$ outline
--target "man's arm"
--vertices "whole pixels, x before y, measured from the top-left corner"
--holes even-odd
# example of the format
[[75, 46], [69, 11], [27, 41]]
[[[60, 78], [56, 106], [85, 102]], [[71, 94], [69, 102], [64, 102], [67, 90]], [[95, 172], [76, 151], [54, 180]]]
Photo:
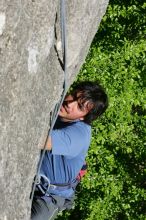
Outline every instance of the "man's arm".
[[47, 142], [45, 147], [47, 151], [48, 150], [51, 150], [52, 148], [51, 138], [52, 137], [48, 136]]
[[[51, 150], [52, 148], [51, 138], [52, 137], [48, 136], [45, 148], [47, 150]], [[44, 149], [44, 146], [40, 146], [41, 149]]]

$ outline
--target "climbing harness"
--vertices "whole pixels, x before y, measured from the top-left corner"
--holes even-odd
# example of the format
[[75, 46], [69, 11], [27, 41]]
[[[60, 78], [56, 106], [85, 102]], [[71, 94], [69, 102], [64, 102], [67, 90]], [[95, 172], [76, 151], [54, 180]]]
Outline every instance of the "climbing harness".
[[59, 190], [57, 191], [62, 191], [67, 190], [72, 188], [73, 189], [74, 189], [76, 185], [76, 181], [73, 182], [68, 184], [69, 183], [65, 184], [51, 184], [49, 178], [48, 179], [45, 175], [39, 174], [39, 176], [38, 180], [39, 180], [36, 184], [35, 194], [38, 195], [38, 194], [42, 196], [48, 196], [46, 195], [50, 196], [50, 191]]
[[51, 190], [56, 190], [60, 191], [64, 190], [71, 189], [71, 188], [75, 190], [77, 185], [78, 185], [81, 180], [85, 175], [87, 172], [87, 163], [85, 162], [82, 167], [76, 178], [71, 183], [61, 184], [54, 184], [50, 183], [49, 177], [48, 179], [45, 175], [41, 174], [39, 174], [38, 177], [36, 185], [36, 194], [41, 194], [41, 196], [50, 195], [50, 190], [53, 191]]
[[[46, 149], [46, 147], [48, 136], [50, 136], [58, 116], [59, 111], [61, 107], [67, 91], [67, 78], [66, 80], [67, 72], [67, 56], [66, 31], [66, 21], [65, 4], [65, 0], [60, 0], [60, 10], [61, 28], [61, 36], [62, 44], [63, 62], [64, 82], [63, 83], [63, 91], [60, 100], [55, 106], [54, 110], [50, 113], [50, 118], [51, 118], [50, 122], [50, 126], [47, 138], [46, 138], [44, 146], [39, 162], [35, 178], [33, 184], [31, 193], [30, 197], [31, 203], [32, 203], [35, 190], [36, 186], [36, 185], [40, 185], [38, 184], [40, 180], [40, 176], [39, 176], [42, 163], [43, 159], [45, 155]], [[52, 186], [51, 185], [49, 181], [48, 187]]]

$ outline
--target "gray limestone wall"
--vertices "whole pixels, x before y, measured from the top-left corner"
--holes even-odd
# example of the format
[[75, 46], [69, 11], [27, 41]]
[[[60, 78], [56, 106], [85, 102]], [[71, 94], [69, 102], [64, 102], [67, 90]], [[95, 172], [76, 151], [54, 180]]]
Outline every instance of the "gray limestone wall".
[[[39, 145], [43, 145], [49, 126], [49, 114], [60, 97], [62, 91], [63, 73], [58, 58], [62, 59], [60, 32], [60, 1], [58, 0], [1, 0], [0, 3], [0, 143], [1, 147], [0, 154], [0, 220], [28, 220], [30, 213], [30, 204], [29, 197], [33, 178], [35, 173], [39, 155]], [[88, 50], [102, 18], [106, 10], [108, 0], [70, 0], [66, 1], [67, 21], [67, 44], [68, 56], [67, 61], [68, 77], [67, 76], [68, 86], [72, 83], [86, 57]]]

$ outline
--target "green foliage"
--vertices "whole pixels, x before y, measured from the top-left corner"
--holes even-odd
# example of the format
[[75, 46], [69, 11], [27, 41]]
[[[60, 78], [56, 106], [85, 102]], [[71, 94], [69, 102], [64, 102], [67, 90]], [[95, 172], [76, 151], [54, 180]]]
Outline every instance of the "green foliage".
[[119, 47], [123, 46], [124, 44], [125, 39], [131, 41], [138, 41], [141, 39], [145, 39], [146, 29], [146, 2], [143, 0], [121, 0], [123, 1], [117, 0], [111, 0], [107, 10], [106, 17], [105, 15], [101, 24], [100, 29], [94, 39], [94, 40], [93, 44], [99, 46], [99, 44], [101, 49], [103, 48], [109, 51], [112, 50], [116, 50], [118, 46]]
[[109, 97], [109, 107], [106, 113], [99, 119], [93, 123], [92, 130], [92, 141], [87, 159], [89, 168], [88, 173], [81, 184], [82, 189], [78, 194], [78, 198], [76, 201], [76, 207], [70, 214], [66, 212], [61, 219], [100, 220], [142, 220], [146, 219], [146, 194], [145, 190], [146, 184], [146, 169], [144, 166], [146, 155], [145, 147], [146, 143], [146, 127], [145, 125], [146, 113], [146, 43], [145, 39], [146, 33], [146, 4], [144, 0], [125, 0], [121, 1], [117, 0], [111, 0], [106, 14], [101, 24], [100, 29], [96, 35], [85, 63], [78, 77], [78, 80], [99, 80], [106, 89]]

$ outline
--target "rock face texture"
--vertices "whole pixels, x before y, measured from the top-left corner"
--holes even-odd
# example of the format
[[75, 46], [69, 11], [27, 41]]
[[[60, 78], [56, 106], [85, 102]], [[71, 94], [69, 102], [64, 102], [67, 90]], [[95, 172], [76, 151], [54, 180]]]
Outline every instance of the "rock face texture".
[[[63, 73], [59, 60], [62, 59], [60, 32], [60, 1], [58, 0], [1, 0], [0, 3], [0, 94], [0, 141], [1, 145], [0, 156], [0, 220], [28, 220], [30, 215], [30, 203], [29, 198], [33, 177], [34, 177], [39, 156], [39, 145], [43, 143], [48, 131], [49, 114], [58, 100], [62, 91]], [[68, 76], [68, 86], [72, 83], [82, 64], [86, 56], [93, 38], [108, 4], [108, 0], [85, 0], [81, 1], [77, 0], [66, 0], [67, 39], [68, 61], [67, 60]]]

